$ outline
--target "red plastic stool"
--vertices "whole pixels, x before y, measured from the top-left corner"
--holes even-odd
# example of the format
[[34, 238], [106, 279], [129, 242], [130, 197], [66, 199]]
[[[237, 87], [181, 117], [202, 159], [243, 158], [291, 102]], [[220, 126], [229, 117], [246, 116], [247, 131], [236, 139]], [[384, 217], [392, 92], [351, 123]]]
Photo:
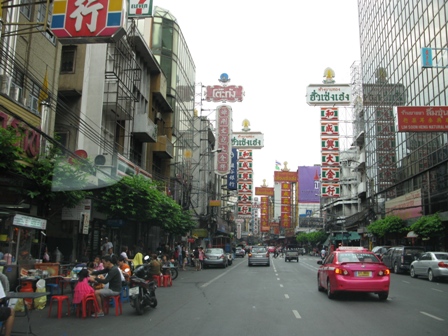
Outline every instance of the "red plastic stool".
[[172, 280], [171, 275], [163, 275], [162, 283], [164, 287], [168, 287], [172, 286]]
[[63, 307], [62, 306], [64, 301], [66, 300], [67, 302], [68, 313], [67, 311], [68, 316], [70, 316], [70, 301], [68, 296], [64, 295], [54, 295], [53, 297], [52, 295], [50, 302], [48, 318], [49, 317], [51, 316], [51, 312], [53, 301], [57, 301], [58, 303], [58, 308], [57, 316], [59, 320], [62, 316], [62, 311]]
[[113, 300], [112, 302], [114, 307], [115, 307], [115, 315], [117, 316], [122, 314], [122, 308], [121, 295], [116, 295], [114, 296], [104, 297], [103, 300], [103, 310], [104, 314], [108, 314], [109, 312], [110, 301]]
[[154, 282], [155, 280], [156, 282], [158, 287], [161, 287], [162, 285], [162, 277], [159, 275], [153, 275]]
[[81, 302], [77, 306], [77, 317], [79, 317], [80, 313], [82, 314], [82, 318], [84, 318], [89, 315], [92, 314], [92, 308], [95, 314], [95, 317], [97, 317], [97, 312], [100, 310], [99, 307], [95, 294], [91, 293], [93, 294], [88, 294], [84, 296]]

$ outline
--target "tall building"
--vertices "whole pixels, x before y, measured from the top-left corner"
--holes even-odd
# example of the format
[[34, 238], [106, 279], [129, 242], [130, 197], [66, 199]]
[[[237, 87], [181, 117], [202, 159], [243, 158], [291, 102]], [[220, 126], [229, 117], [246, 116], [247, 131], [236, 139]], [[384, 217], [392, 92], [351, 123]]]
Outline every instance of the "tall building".
[[[444, 132], [397, 132], [397, 106], [448, 106], [447, 64], [446, 59], [447, 49], [440, 50], [447, 47], [448, 15], [448, 4], [444, 1], [414, 1], [406, 0], [392, 1], [380, 0], [376, 1], [358, 0], [360, 30], [362, 102], [355, 102], [356, 120], [356, 129], [360, 130], [355, 141], [362, 159], [358, 171], [362, 171], [361, 181], [366, 187], [366, 207], [374, 211], [375, 215], [382, 217], [393, 214], [397, 214], [410, 223], [418, 217], [448, 210], [448, 134]], [[444, 60], [444, 66], [431, 68], [422, 68], [421, 48], [432, 48], [436, 59]]]

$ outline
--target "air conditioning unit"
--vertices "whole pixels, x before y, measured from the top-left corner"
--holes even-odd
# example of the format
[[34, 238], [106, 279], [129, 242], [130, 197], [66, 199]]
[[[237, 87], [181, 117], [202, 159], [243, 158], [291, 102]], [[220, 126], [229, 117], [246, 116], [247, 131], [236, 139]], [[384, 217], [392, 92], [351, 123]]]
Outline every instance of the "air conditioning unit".
[[13, 83], [11, 83], [9, 96], [14, 100], [17, 102], [22, 103], [22, 87], [19, 86]]
[[109, 167], [113, 166], [112, 157], [112, 155], [110, 154], [106, 154], [104, 155], [97, 155], [94, 160], [94, 164], [97, 166], [109, 166]]
[[0, 92], [5, 94], [9, 95], [11, 83], [11, 78], [9, 75], [5, 74], [1, 75], [0, 76]]

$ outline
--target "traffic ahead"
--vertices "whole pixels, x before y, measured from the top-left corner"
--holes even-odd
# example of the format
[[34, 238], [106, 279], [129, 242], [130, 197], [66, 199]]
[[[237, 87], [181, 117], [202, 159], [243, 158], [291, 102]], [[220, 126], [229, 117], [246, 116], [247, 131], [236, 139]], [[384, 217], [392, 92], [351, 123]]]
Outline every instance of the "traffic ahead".
[[[388, 300], [381, 301], [373, 293], [342, 293], [332, 300], [318, 291], [316, 282], [320, 257], [300, 256], [300, 263], [289, 262], [271, 257], [269, 266], [249, 266], [247, 257], [234, 259], [233, 265], [226, 268], [211, 268], [197, 272], [192, 268], [180, 272], [172, 287], [157, 289], [158, 306], [142, 316], [136, 315], [127, 302], [123, 306], [123, 315], [117, 317], [113, 314], [97, 319], [77, 319], [73, 317], [64, 317], [60, 320], [47, 318], [45, 312], [37, 311], [33, 313], [34, 333], [47, 336], [76, 335], [82, 330], [90, 330], [96, 333], [106, 334], [161, 335], [207, 336], [214, 335], [305, 335], [309, 336], [336, 335], [369, 335], [376, 336], [385, 334], [413, 336], [430, 335], [445, 335], [448, 328], [448, 281], [430, 282], [426, 279], [414, 278], [407, 274], [391, 274]], [[42, 317], [38, 323], [39, 313]]]

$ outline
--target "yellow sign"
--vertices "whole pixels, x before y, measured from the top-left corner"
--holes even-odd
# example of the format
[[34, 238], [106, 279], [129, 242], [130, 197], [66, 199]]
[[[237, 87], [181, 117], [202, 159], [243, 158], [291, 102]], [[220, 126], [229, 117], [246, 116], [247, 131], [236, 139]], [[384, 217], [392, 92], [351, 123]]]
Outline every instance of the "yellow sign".
[[209, 202], [209, 206], [214, 207], [219, 207], [221, 205], [221, 201], [219, 200], [210, 200]]

